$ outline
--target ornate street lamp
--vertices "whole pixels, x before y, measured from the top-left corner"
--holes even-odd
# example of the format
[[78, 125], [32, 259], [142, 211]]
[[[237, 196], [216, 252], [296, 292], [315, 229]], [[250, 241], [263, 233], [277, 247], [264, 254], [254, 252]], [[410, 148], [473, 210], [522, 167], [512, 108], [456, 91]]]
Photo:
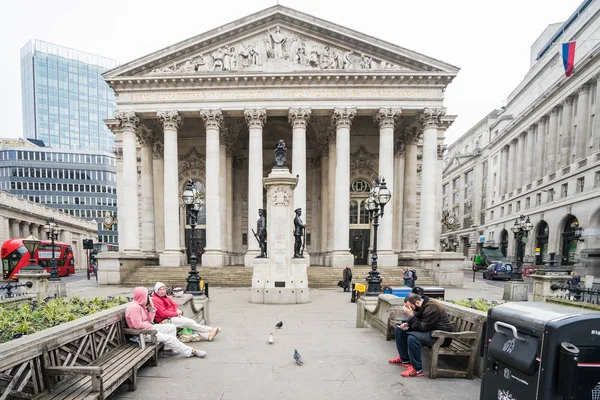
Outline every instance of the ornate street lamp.
[[516, 219], [514, 224], [511, 230], [513, 232], [517, 245], [516, 268], [513, 274], [515, 281], [523, 281], [522, 275], [523, 273], [522, 268], [525, 246], [526, 241], [527, 243], [529, 232], [533, 229], [533, 224], [528, 217], [522, 215]]
[[40, 244], [40, 240], [36, 237], [31, 234], [22, 241], [24, 245], [30, 254], [30, 264], [23, 268], [25, 270], [32, 270], [36, 271], [43, 270], [40, 266], [36, 264], [34, 254], [39, 248]]
[[377, 267], [378, 256], [377, 253], [377, 236], [379, 224], [379, 218], [384, 216], [384, 208], [391, 198], [391, 193], [387, 187], [383, 177], [379, 177], [374, 180], [374, 185], [365, 204], [365, 208], [369, 213], [370, 219], [373, 223], [374, 231], [374, 235], [372, 257], [372, 268], [366, 280], [368, 284], [366, 294], [368, 296], [378, 296], [381, 292], [381, 284], [382, 280], [379, 274]]
[[53, 217], [48, 217], [46, 223], [43, 228], [47, 235], [47, 237], [51, 242], [52, 253], [51, 262], [51, 268], [49, 281], [59, 281], [61, 280], [58, 273], [57, 266], [57, 261], [55, 257], [55, 251], [54, 244], [57, 239], [60, 232], [61, 231], [58, 226]]
[[200, 287], [200, 281], [201, 279], [196, 268], [197, 264], [196, 234], [195, 229], [197, 223], [198, 213], [203, 206], [203, 202], [200, 198], [200, 193], [196, 188], [192, 179], [190, 178], [182, 195], [182, 199], [186, 206], [187, 213], [192, 232], [191, 238], [190, 259], [190, 269], [187, 281], [186, 293], [189, 293], [193, 295], [198, 295], [202, 294]]

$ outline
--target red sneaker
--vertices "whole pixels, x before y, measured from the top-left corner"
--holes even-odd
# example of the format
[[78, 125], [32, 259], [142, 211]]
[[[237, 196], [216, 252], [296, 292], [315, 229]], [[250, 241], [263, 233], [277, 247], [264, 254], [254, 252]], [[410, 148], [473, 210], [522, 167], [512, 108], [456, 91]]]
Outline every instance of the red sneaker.
[[410, 366], [407, 370], [401, 373], [401, 376], [406, 377], [420, 377], [424, 376], [424, 374], [422, 369], [418, 371], [416, 370], [411, 366]]
[[396, 364], [405, 367], [410, 367], [410, 362], [408, 361], [404, 361], [400, 358], [402, 357], [396, 357], [398, 358], [388, 360], [388, 363], [392, 364]]

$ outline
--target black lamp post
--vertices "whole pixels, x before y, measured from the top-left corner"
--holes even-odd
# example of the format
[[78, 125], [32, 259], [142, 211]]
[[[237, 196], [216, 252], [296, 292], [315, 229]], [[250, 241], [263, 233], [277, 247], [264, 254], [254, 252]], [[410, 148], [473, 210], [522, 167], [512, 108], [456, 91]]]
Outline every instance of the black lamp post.
[[31, 234], [23, 240], [23, 244], [26, 248], [30, 254], [30, 264], [23, 268], [25, 270], [30, 270], [37, 271], [44, 270], [40, 266], [36, 264], [34, 254], [39, 248], [40, 244], [40, 240]]
[[384, 208], [391, 198], [391, 194], [386, 185], [384, 177], [380, 177], [375, 179], [373, 187], [365, 204], [365, 208], [369, 213], [370, 219], [373, 223], [374, 231], [374, 235], [372, 257], [372, 269], [366, 279], [368, 284], [366, 294], [368, 296], [378, 296], [381, 292], [381, 284], [382, 280], [379, 274], [377, 267], [378, 256], [377, 253], [377, 236], [379, 224], [379, 218], [384, 216]]
[[196, 268], [197, 264], [196, 234], [195, 229], [197, 222], [198, 213], [203, 205], [202, 201], [200, 198], [200, 192], [194, 187], [194, 182], [191, 178], [187, 184], [182, 196], [183, 201], [186, 205], [187, 213], [192, 232], [191, 239], [191, 247], [190, 266], [191, 266], [187, 280], [187, 284], [186, 293], [189, 293], [193, 295], [198, 295], [202, 294], [200, 287], [200, 277]]
[[49, 281], [59, 281], [61, 280], [58, 273], [57, 266], [57, 261], [55, 257], [55, 251], [54, 244], [58, 237], [60, 230], [58, 226], [53, 217], [48, 217], [46, 223], [43, 228], [47, 235], [47, 237], [51, 242], [52, 253], [51, 262], [51, 270], [50, 274]]
[[524, 255], [525, 245], [526, 241], [527, 243], [528, 233], [533, 229], [533, 224], [528, 217], [521, 216], [516, 219], [515, 223], [511, 229], [514, 235], [517, 245], [516, 268], [513, 274], [515, 281], [523, 281], [522, 274], [523, 274], [522, 267]]

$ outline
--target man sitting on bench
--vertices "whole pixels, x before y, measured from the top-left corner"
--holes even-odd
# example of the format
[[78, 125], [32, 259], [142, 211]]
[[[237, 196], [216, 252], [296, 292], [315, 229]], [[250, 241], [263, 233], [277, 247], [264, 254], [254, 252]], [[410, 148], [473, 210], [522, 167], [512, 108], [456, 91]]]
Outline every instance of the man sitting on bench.
[[135, 287], [133, 294], [133, 299], [126, 308], [125, 317], [129, 328], [136, 329], [153, 329], [157, 331], [156, 338], [158, 342], [164, 343], [167, 350], [171, 350], [175, 353], [181, 354], [187, 357], [193, 356], [203, 358], [208, 354], [201, 350], [197, 350], [179, 341], [176, 336], [176, 327], [172, 324], [152, 324], [156, 311], [151, 297], [148, 296], [148, 290], [143, 287]]
[[[442, 304], [426, 296], [422, 296], [411, 292], [405, 299], [405, 304], [402, 311], [409, 316], [409, 319], [396, 327], [395, 334], [395, 338], [399, 357], [389, 360], [389, 363], [396, 364], [407, 367], [407, 370], [400, 374], [404, 377], [419, 377], [424, 375], [422, 367], [422, 361], [421, 354], [423, 346], [431, 346], [437, 340], [431, 336], [433, 330], [439, 330], [453, 332], [453, 325]], [[452, 339], [446, 339], [443, 346], [449, 346]]]
[[156, 282], [154, 289], [153, 302], [156, 308], [156, 313], [154, 319], [155, 323], [169, 323], [174, 325], [178, 328], [189, 328], [198, 333], [201, 339], [211, 341], [221, 330], [221, 328], [202, 325], [190, 318], [182, 316], [182, 311], [172, 299], [167, 296], [167, 289], [165, 284], [161, 282]]

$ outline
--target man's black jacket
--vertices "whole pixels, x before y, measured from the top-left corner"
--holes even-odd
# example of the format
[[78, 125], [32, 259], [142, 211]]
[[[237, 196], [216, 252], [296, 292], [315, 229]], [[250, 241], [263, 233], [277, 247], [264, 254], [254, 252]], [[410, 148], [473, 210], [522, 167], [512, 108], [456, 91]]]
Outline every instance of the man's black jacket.
[[449, 332], [453, 332], [453, 325], [448, 315], [441, 304], [425, 296], [420, 309], [414, 312], [414, 314], [408, 321], [409, 329], [413, 331], [424, 332], [428, 332], [436, 330], [440, 330]]

